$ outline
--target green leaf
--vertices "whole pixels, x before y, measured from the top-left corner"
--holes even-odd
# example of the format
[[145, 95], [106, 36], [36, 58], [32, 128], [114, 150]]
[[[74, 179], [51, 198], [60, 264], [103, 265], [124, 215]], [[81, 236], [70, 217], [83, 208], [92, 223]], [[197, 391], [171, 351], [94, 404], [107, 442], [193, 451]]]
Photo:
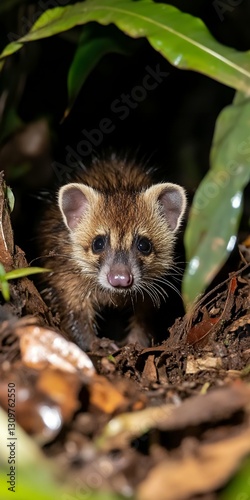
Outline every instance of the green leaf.
[[128, 44], [125, 40], [124, 34], [122, 37], [120, 31], [115, 29], [111, 26], [108, 28], [101, 26], [95, 23], [91, 23], [85, 27], [80, 38], [79, 43], [70, 68], [68, 76], [68, 86], [69, 104], [64, 116], [67, 116], [71, 109], [83, 84], [93, 69], [103, 57], [105, 55], [109, 53], [118, 53], [124, 55], [129, 55]]
[[219, 498], [221, 500], [248, 500], [250, 497], [250, 483], [249, 478], [250, 462], [250, 458], [246, 458], [241, 468], [237, 473], [234, 478], [230, 481], [228, 486], [220, 493]]
[[0, 262], [0, 292], [2, 293], [3, 297], [6, 301], [10, 301], [10, 292], [9, 287], [8, 280], [20, 278], [25, 277], [29, 275], [46, 272], [49, 272], [50, 270], [45, 268], [35, 267], [31, 267], [15, 269], [6, 273], [4, 268], [2, 264]]
[[45, 11], [34, 25], [29, 33], [16, 42], [10, 43], [4, 50], [0, 58], [6, 57], [20, 49], [24, 43], [49, 37], [90, 21], [96, 21], [104, 25], [113, 23], [120, 29], [133, 38], [146, 37], [154, 49], [159, 52], [174, 65], [179, 68], [196, 70], [220, 82], [246, 93], [250, 91], [250, 52], [240, 52], [232, 48], [226, 47], [215, 40], [201, 20], [183, 12], [170, 5], [155, 3], [151, 0], [142, 0], [135, 2], [128, 0], [121, 0], [118, 4], [117, 0], [87, 0], [67, 7], [58, 7]]
[[6, 273], [4, 266], [0, 263], [0, 278], [5, 277]]
[[[10, 436], [8, 433], [8, 416], [0, 407], [0, 438], [1, 442], [0, 453], [0, 496], [1, 500], [13, 499], [20, 500], [49, 500], [58, 499], [67, 498], [66, 491], [63, 491], [62, 486], [56, 483], [56, 466], [43, 455], [40, 449], [33, 439], [26, 434], [16, 422], [15, 425], [14, 437], [15, 441], [15, 453], [12, 453], [12, 458], [14, 462], [9, 463], [10, 448], [6, 445], [10, 444]], [[10, 474], [10, 464], [15, 468], [15, 491], [7, 490], [11, 485], [7, 483], [8, 478], [7, 473]]]
[[184, 300], [187, 307], [191, 306], [196, 298], [211, 282], [230, 254], [236, 241], [237, 233], [242, 210], [242, 204], [243, 190], [250, 179], [250, 99], [237, 94], [234, 103], [223, 110], [217, 120], [211, 154], [211, 169], [201, 183], [195, 195], [185, 235], [186, 254], [188, 263], [183, 282], [183, 290]]
[[47, 272], [51, 271], [49, 269], [37, 267], [29, 267], [25, 268], [21, 268], [13, 270], [7, 273], [6, 272], [5, 279], [8, 280], [15, 279], [25, 277], [34, 274]]
[[10, 299], [10, 293], [9, 286], [8, 282], [1, 279], [0, 288], [0, 290], [5, 301], [8, 302]]
[[14, 208], [15, 202], [15, 198], [13, 193], [10, 187], [8, 186], [7, 185], [6, 192], [7, 197], [9, 208], [10, 208], [10, 212], [12, 212]]

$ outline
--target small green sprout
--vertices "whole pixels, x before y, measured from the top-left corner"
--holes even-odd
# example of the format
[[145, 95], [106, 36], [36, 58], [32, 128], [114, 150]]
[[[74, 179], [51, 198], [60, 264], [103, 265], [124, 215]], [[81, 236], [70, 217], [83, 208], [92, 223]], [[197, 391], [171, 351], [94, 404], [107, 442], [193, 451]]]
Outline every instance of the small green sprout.
[[114, 356], [110, 355], [109, 354], [107, 358], [108, 360], [109, 361], [114, 364], [116, 364], [116, 360], [115, 360]]
[[15, 269], [6, 273], [4, 267], [0, 262], [0, 291], [5, 301], [9, 301], [10, 299], [10, 294], [9, 285], [8, 281], [12, 279], [16, 279], [29, 276], [29, 275], [34, 274], [46, 272], [49, 272], [49, 269], [37, 267], [31, 267]]

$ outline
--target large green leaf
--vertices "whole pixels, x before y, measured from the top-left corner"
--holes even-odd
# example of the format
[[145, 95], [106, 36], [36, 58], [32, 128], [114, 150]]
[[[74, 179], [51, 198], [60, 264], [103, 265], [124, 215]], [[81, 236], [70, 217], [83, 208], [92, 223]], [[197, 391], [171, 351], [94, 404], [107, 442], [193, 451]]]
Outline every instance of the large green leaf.
[[124, 32], [134, 38], [147, 37], [152, 46], [174, 65], [180, 68], [196, 70], [234, 88], [247, 92], [250, 92], [250, 52], [240, 52], [222, 45], [215, 40], [201, 20], [188, 14], [182, 13], [173, 6], [155, 3], [151, 0], [142, 0], [135, 2], [128, 0], [119, 1], [115, 0], [85, 0], [87, 1], [64, 7], [57, 7], [46, 11], [36, 22], [29, 33], [23, 37], [17, 42], [13, 42], [6, 47], [0, 58], [6, 57], [20, 49], [24, 43], [54, 35], [90, 21], [96, 21], [105, 25], [113, 23]]
[[195, 195], [185, 235], [185, 242], [188, 265], [185, 274], [183, 284], [183, 295], [187, 307], [192, 304], [195, 299], [209, 284], [223, 264], [232, 250], [236, 241], [238, 227], [242, 210], [242, 198], [243, 190], [250, 179], [250, 99], [237, 94], [234, 103], [223, 110], [217, 120], [211, 154], [211, 169], [201, 183]]
[[220, 494], [219, 497], [220, 500], [244, 500], [250, 499], [250, 483], [249, 479], [250, 461], [250, 456], [246, 459], [245, 459], [241, 468], [236, 474], [234, 478], [230, 480], [229, 484], [226, 487]]
[[129, 55], [129, 49], [128, 45], [125, 41], [126, 37], [118, 30], [110, 26], [109, 30], [106, 26], [105, 28], [96, 23], [89, 23], [83, 31], [68, 74], [68, 89], [69, 103], [65, 115], [67, 116], [84, 82], [93, 69], [105, 54], [110, 53], [118, 53], [124, 55]]

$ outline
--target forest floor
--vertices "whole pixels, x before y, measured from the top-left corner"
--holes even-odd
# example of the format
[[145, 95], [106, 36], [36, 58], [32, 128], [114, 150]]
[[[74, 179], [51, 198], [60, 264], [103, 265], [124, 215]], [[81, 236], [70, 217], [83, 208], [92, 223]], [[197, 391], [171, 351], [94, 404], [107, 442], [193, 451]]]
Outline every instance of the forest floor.
[[[61, 484], [70, 485], [84, 496], [71, 498], [87, 498], [90, 491], [95, 490], [118, 494], [143, 500], [185, 500], [191, 499], [214, 500], [231, 496], [223, 496], [224, 489], [237, 471], [250, 450], [250, 311], [249, 276], [250, 254], [248, 242], [240, 247], [238, 266], [220, 286], [202, 298], [190, 314], [176, 320], [169, 332], [169, 338], [160, 345], [145, 348], [131, 344], [119, 349], [105, 339], [97, 344], [95, 351], [87, 355], [60, 335], [60, 326], [43, 301], [33, 283], [27, 277], [9, 281], [11, 300], [0, 305], [0, 404], [6, 411], [8, 407], [7, 395], [8, 384], [15, 384], [17, 421], [39, 446], [56, 468]], [[0, 259], [6, 271], [27, 266], [23, 252], [13, 244], [13, 237], [5, 196], [5, 188], [0, 193], [1, 232], [0, 237]], [[242, 490], [242, 498], [247, 499], [249, 494]]]

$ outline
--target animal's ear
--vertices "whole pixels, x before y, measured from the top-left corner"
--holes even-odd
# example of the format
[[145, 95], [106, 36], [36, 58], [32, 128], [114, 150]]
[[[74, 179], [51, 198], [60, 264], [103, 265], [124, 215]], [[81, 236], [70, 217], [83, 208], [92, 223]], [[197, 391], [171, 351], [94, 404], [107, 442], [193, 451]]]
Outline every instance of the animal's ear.
[[153, 185], [144, 192], [144, 196], [154, 204], [156, 203], [160, 206], [162, 215], [166, 218], [169, 227], [174, 233], [178, 228], [186, 208], [186, 195], [184, 189], [180, 186], [176, 184], [166, 183]]
[[60, 188], [58, 196], [58, 202], [60, 210], [62, 214], [65, 225], [71, 230], [73, 231], [76, 227], [88, 209], [91, 204], [97, 199], [98, 193], [92, 188], [83, 184], [71, 183]]

